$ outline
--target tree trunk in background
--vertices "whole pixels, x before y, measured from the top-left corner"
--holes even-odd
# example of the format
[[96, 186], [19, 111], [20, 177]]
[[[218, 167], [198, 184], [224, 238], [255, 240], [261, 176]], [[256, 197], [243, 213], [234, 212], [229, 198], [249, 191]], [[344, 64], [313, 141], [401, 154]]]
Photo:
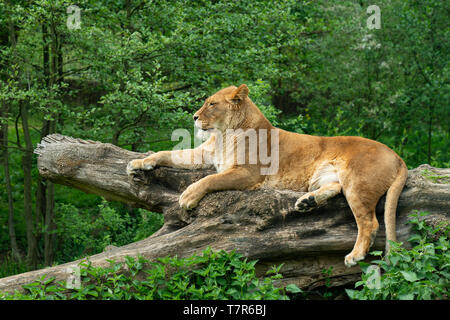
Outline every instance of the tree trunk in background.
[[20, 102], [20, 105], [23, 131], [25, 144], [25, 150], [22, 159], [22, 164], [24, 176], [24, 213], [26, 222], [27, 240], [27, 261], [35, 268], [37, 264], [37, 244], [35, 219], [33, 219], [32, 204], [32, 165], [33, 147], [29, 129], [28, 116], [28, 111], [25, 102]]
[[50, 73], [49, 60], [49, 54], [48, 35], [47, 26], [44, 22], [41, 27], [42, 29], [43, 52], [43, 72], [45, 80], [47, 85], [49, 84]]
[[[360, 267], [345, 268], [344, 256], [352, 250], [357, 234], [356, 223], [344, 197], [340, 195], [328, 201], [327, 205], [309, 213], [299, 213], [294, 210], [295, 201], [304, 193], [285, 190], [233, 190], [210, 193], [201, 200], [197, 208], [189, 212], [180, 209], [178, 199], [182, 191], [192, 183], [213, 172], [213, 169], [189, 170], [160, 167], [150, 171], [142, 171], [131, 180], [126, 173], [126, 165], [131, 159], [147, 157], [151, 152], [144, 154], [125, 150], [113, 145], [81, 140], [55, 134], [46, 137], [37, 147], [39, 173], [46, 179], [105, 197], [108, 201], [118, 201], [164, 214], [164, 226], [150, 238], [88, 257], [93, 266], [109, 266], [108, 260], [123, 261], [126, 256], [141, 255], [150, 260], [169, 255], [183, 257], [197, 253], [209, 246], [213, 249], [235, 250], [250, 259], [258, 259], [256, 266], [257, 274], [262, 277], [271, 266], [284, 263], [281, 273], [285, 276], [278, 284], [296, 283], [301, 288], [309, 289], [323, 284], [328, 275], [323, 275], [323, 270], [332, 267], [330, 279], [331, 287], [353, 282], [360, 277]], [[431, 212], [425, 219], [432, 224], [449, 220], [450, 194], [450, 169], [438, 169], [424, 165], [410, 171], [406, 186], [401, 195], [397, 211], [397, 233], [399, 241], [406, 241], [411, 234], [407, 216], [415, 210]], [[81, 260], [66, 264], [0, 279], [0, 291], [11, 291], [44, 275], [51, 276], [63, 281], [69, 276], [67, 267], [77, 265]], [[381, 227], [371, 250], [383, 250], [385, 243], [383, 215], [384, 196], [377, 205], [377, 216]], [[439, 178], [428, 179], [424, 173], [424, 168], [432, 172]]]
[[[3, 161], [5, 180], [5, 184], [8, 200], [8, 229], [10, 241], [12, 257], [17, 261], [22, 261], [22, 255], [17, 244], [15, 229], [14, 218], [14, 202], [11, 183], [9, 168], [9, 161], [8, 138], [8, 124], [7, 120], [0, 126], [0, 139], [2, 147], [3, 157]], [[0, 116], [1, 117], [7, 118], [8, 112], [6, 104], [5, 104]]]
[[63, 53], [62, 49], [63, 41], [63, 35], [61, 34], [56, 38], [58, 39], [57, 54], [57, 62], [58, 68], [57, 72], [58, 82], [63, 82], [63, 63], [64, 65], [63, 58]]
[[[10, 106], [9, 102], [3, 102], [0, 111], [0, 118], [5, 121], [0, 127], [0, 142], [3, 150], [3, 160], [5, 179], [5, 184], [8, 200], [8, 230], [10, 241], [12, 256], [17, 261], [22, 261], [22, 254], [17, 244], [14, 220], [14, 202], [9, 167], [9, 146], [8, 118], [10, 110]], [[9, 18], [8, 25], [8, 42], [14, 53], [16, 45], [16, 35], [15, 26], [12, 20]]]
[[[55, 236], [54, 231], [56, 227], [54, 220], [55, 193], [55, 187], [52, 181], [46, 181], [46, 192], [45, 199], [46, 203], [45, 208], [45, 214], [44, 223], [45, 227], [44, 236], [44, 263], [47, 267], [53, 263], [54, 252], [54, 248]], [[52, 133], [55, 131], [55, 120], [49, 123], [49, 132]]]
[[46, 208], [45, 223], [44, 246], [44, 263], [47, 267], [52, 264], [54, 255], [54, 231], [56, 227], [54, 221], [54, 184], [50, 181], [47, 187]]
[[[36, 225], [42, 224], [44, 227], [43, 235], [44, 239], [44, 265], [51, 265], [53, 261], [53, 248], [54, 236], [52, 231], [55, 229], [54, 222], [54, 184], [50, 181], [46, 181], [40, 175], [37, 180], [36, 201]], [[47, 135], [53, 133], [55, 129], [55, 121], [45, 120], [41, 129], [41, 139]]]
[[[46, 207], [47, 203], [46, 198], [46, 190], [47, 186], [42, 177], [38, 176], [37, 180], [36, 195], [36, 204], [35, 202], [36, 214], [35, 219], [38, 226], [42, 224], [44, 225], [44, 230], [46, 230], [44, 222], [45, 217], [46, 213]], [[48, 31], [47, 20], [41, 25], [42, 33], [42, 40], [43, 44], [42, 49], [42, 53], [43, 60], [42, 62], [44, 79], [47, 87], [50, 87], [51, 80], [50, 55], [50, 39]], [[41, 139], [50, 133], [49, 130], [49, 121], [44, 118], [40, 132], [40, 137]], [[45, 246], [44, 248], [44, 257], [45, 255]], [[40, 237], [41, 233], [36, 236]]]
[[[54, 253], [54, 236], [53, 232], [55, 228], [54, 219], [54, 184], [50, 181], [44, 182], [40, 175], [37, 182], [36, 201], [36, 223], [44, 225], [44, 265], [52, 265]], [[60, 82], [63, 74], [62, 67], [63, 61], [61, 40], [57, 33], [53, 19], [48, 27], [45, 23], [42, 25], [43, 53], [43, 68], [47, 86], [50, 90], [53, 85]], [[48, 135], [55, 132], [56, 114], [50, 114], [53, 120], [44, 120], [41, 130], [41, 139]], [[48, 31], [50, 29], [50, 35]]]

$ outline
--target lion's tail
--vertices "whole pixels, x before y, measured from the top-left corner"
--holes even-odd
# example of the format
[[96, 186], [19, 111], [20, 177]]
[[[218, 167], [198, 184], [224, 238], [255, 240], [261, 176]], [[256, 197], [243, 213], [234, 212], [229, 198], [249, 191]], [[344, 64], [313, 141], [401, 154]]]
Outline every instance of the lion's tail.
[[408, 176], [408, 170], [405, 163], [401, 160], [400, 160], [402, 164], [396, 178], [390, 187], [387, 192], [385, 205], [384, 216], [385, 225], [386, 231], [386, 247], [385, 256], [389, 251], [389, 240], [396, 241], [396, 211], [398, 200], [405, 184]]

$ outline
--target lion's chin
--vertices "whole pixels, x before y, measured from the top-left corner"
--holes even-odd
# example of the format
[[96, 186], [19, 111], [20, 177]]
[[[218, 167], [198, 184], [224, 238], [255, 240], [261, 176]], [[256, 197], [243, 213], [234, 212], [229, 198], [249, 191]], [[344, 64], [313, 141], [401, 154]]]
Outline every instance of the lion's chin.
[[214, 130], [214, 128], [206, 128], [208, 129], [199, 128], [197, 131], [197, 137], [203, 141], [206, 141], [211, 135], [211, 134]]

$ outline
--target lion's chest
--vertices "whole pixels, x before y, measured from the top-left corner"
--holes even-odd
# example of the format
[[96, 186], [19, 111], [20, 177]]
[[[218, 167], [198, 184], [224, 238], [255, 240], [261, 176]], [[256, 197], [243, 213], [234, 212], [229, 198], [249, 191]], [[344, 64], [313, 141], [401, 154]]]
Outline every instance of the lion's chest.
[[213, 164], [215, 168], [218, 173], [225, 171], [227, 169], [231, 168], [233, 165], [233, 158], [229, 157], [227, 157], [227, 154], [223, 152], [216, 152], [214, 155], [213, 160]]
[[246, 164], [240, 162], [236, 160], [239, 159], [238, 153], [245, 152], [245, 148], [243, 151], [236, 147], [236, 137], [233, 135], [228, 135], [220, 139], [216, 139], [215, 143], [215, 147], [213, 157], [213, 164], [216, 169], [218, 173], [222, 172], [232, 167], [237, 164]]

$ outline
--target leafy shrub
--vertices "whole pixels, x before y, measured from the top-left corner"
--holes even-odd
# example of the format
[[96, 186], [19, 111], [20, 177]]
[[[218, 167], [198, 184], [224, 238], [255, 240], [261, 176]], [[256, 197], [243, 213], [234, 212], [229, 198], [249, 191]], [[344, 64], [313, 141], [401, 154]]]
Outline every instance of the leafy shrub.
[[0, 299], [44, 299], [48, 300], [75, 299], [83, 300], [88, 299], [120, 300], [137, 299], [160, 299], [164, 300], [205, 299], [288, 299], [287, 292], [296, 293], [302, 292], [299, 288], [292, 284], [284, 288], [275, 288], [274, 281], [282, 277], [279, 271], [282, 266], [274, 267], [267, 272], [268, 276], [261, 280], [256, 277], [255, 268], [256, 261], [250, 261], [234, 251], [228, 253], [222, 250], [215, 252], [208, 247], [201, 256], [195, 255], [187, 258], [167, 257], [161, 258], [156, 262], [151, 262], [141, 257], [136, 258], [126, 257], [124, 264], [110, 261], [110, 266], [105, 268], [92, 266], [89, 262], [80, 263], [80, 284], [79, 288], [68, 289], [67, 282], [54, 282], [52, 278], [48, 279], [42, 278], [24, 287], [27, 293], [0, 294]]
[[[367, 263], [359, 262], [362, 269], [362, 280], [355, 284], [355, 288], [363, 286], [360, 290], [346, 290], [351, 299], [368, 300], [390, 299], [395, 300], [412, 300], [449, 299], [450, 255], [448, 251], [449, 241], [448, 237], [450, 228], [448, 222], [434, 227], [426, 223], [421, 217], [425, 216], [429, 213], [416, 213], [409, 216], [413, 218], [409, 222], [416, 233], [408, 239], [412, 246], [410, 250], [403, 247], [401, 243], [391, 242], [391, 249], [389, 255], [383, 260], [372, 261], [373, 265]], [[381, 256], [381, 251], [374, 251], [371, 255]]]
[[1, 260], [0, 261], [0, 278], [6, 277], [12, 275], [27, 272], [33, 269], [23, 261], [17, 261], [13, 258], [11, 254], [6, 254], [8, 255], [3, 256]]
[[128, 214], [119, 209], [114, 208], [112, 204], [104, 200], [97, 207], [89, 210], [83, 210], [78, 208], [71, 204], [61, 203], [56, 203], [57, 225], [57, 231], [59, 247], [56, 253], [56, 261], [60, 263], [74, 260], [89, 254], [94, 254], [103, 251], [106, 246], [111, 245], [120, 246], [128, 244], [135, 241], [141, 240], [149, 236], [159, 229], [163, 224], [163, 215], [141, 209], [137, 209], [135, 214]]
[[137, 209], [140, 215], [140, 219], [137, 226], [134, 237], [134, 241], [138, 241], [144, 239], [148, 237], [152, 234], [160, 229], [164, 223], [164, 218], [162, 214], [157, 213], [149, 211], [142, 209]]

